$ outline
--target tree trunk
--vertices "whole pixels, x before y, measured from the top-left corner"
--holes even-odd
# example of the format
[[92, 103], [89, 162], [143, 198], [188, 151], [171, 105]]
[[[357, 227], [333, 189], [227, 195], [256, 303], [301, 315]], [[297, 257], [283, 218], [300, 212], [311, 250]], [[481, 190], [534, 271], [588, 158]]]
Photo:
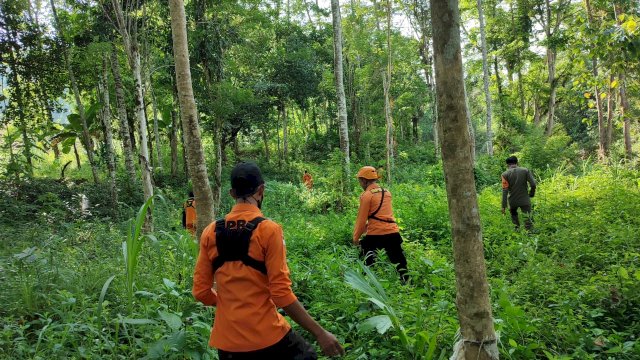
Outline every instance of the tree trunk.
[[499, 69], [498, 60], [497, 56], [494, 56], [494, 72], [496, 76], [496, 82], [498, 93], [498, 98], [499, 104], [502, 97], [503, 93], [500, 75]]
[[[608, 156], [607, 132], [607, 128], [604, 117], [603, 110], [602, 101], [600, 97], [600, 93], [598, 83], [599, 79], [598, 68], [598, 61], [596, 55], [592, 54], [592, 72], [595, 84], [594, 88], [594, 92], [596, 104], [598, 124], [598, 132], [599, 136], [598, 147], [598, 157], [601, 162], [604, 162]], [[589, 27], [595, 26], [591, 7], [590, 0], [585, 0], [585, 4], [587, 15], [587, 19]]]
[[467, 111], [464, 99], [465, 91], [464, 87], [459, 28], [460, 18], [457, 0], [431, 0], [434, 47], [434, 54], [439, 123], [442, 135], [442, 154], [452, 231], [457, 293], [456, 301], [460, 326], [461, 338], [454, 348], [453, 360], [491, 360], [498, 359], [498, 351], [494, 329], [483, 250], [481, 226], [473, 172], [473, 165], [469, 145], [470, 141], [467, 120]]
[[493, 156], [493, 141], [492, 118], [492, 110], [491, 97], [489, 87], [489, 83], [490, 79], [487, 58], [487, 47], [485, 33], [484, 18], [483, 13], [482, 0], [477, 0], [477, 6], [478, 10], [481, 40], [482, 55], [483, 77], [486, 107], [486, 118], [487, 140], [487, 152], [489, 156]]
[[197, 223], [196, 237], [199, 241], [202, 230], [214, 220], [215, 216], [213, 209], [213, 197], [208, 178], [207, 168], [201, 141], [200, 130], [197, 116], [198, 112], [193, 94], [188, 49], [185, 12], [183, 0], [169, 0], [170, 9], [173, 45], [176, 74], [176, 82], [178, 90], [183, 128], [187, 145], [189, 166], [196, 203]]
[[556, 54], [554, 50], [550, 49], [547, 49], [548, 80], [550, 87], [550, 94], [548, 104], [548, 116], [546, 128], [546, 135], [548, 136], [552, 135], [553, 131], [554, 123], [554, 116], [556, 100], [557, 82], [555, 75]]
[[[120, 5], [119, 0], [111, 0], [112, 5], [118, 30], [122, 37], [124, 46], [134, 78], [135, 94], [135, 111], [139, 124], [139, 159], [142, 176], [143, 189], [145, 201], [149, 199], [153, 196], [153, 188], [152, 171], [149, 162], [149, 156], [147, 134], [147, 124], [144, 106], [143, 84], [141, 71], [141, 60], [137, 38], [137, 24], [134, 20], [132, 30], [128, 26], [130, 23], [130, 13], [126, 18]], [[153, 231], [153, 226], [151, 212], [149, 211], [145, 220], [144, 229], [147, 232]]]
[[[140, 154], [139, 159], [142, 172], [143, 188], [145, 197], [145, 201], [153, 196], [152, 171], [149, 161], [149, 156], [147, 134], [147, 126], [146, 117], [144, 109], [144, 100], [141, 71], [140, 55], [137, 48], [137, 44], [135, 44], [131, 51], [132, 55], [132, 69], [134, 76], [134, 82], [136, 91], [135, 98], [135, 109], [139, 124], [139, 144]], [[146, 224], [146, 229], [150, 231], [152, 230], [150, 219], [148, 220]]]
[[109, 96], [107, 54], [104, 54], [102, 60], [102, 72], [99, 84], [100, 93], [102, 94], [102, 118], [104, 130], [107, 162], [107, 166], [109, 174], [109, 187], [111, 198], [112, 213], [115, 217], [118, 212], [118, 197], [116, 183], [116, 170], [113, 143], [113, 136], [111, 126], [110, 100]]
[[261, 128], [262, 131], [264, 146], [266, 162], [269, 163], [270, 158], [268, 142], [268, 134], [265, 126]]
[[129, 137], [131, 145], [132, 153], [133, 154], [135, 159], [137, 152], [138, 154], [136, 135], [135, 131], [136, 125], [135, 119], [133, 114], [127, 112], [127, 120], [129, 132]]
[[348, 193], [349, 189], [350, 167], [350, 156], [348, 131], [347, 114], [345, 94], [343, 78], [342, 34], [340, 9], [339, 0], [331, 0], [333, 27], [334, 63], [334, 79], [336, 87], [339, 127], [340, 148], [344, 155], [343, 170], [343, 192]]
[[94, 159], [93, 146], [86, 120], [84, 108], [80, 96], [80, 94], [71, 61], [72, 54], [69, 47], [67, 47], [64, 37], [64, 33], [58, 19], [56, 7], [53, 0], [50, 0], [50, 3], [54, 20], [54, 24], [63, 45], [63, 54], [76, 104], [80, 117], [82, 128], [82, 141], [87, 153], [88, 158], [92, 171], [93, 178], [95, 183], [99, 184], [99, 178], [96, 165]]
[[216, 210], [220, 209], [221, 204], [222, 186], [222, 173], [223, 159], [222, 136], [222, 130], [220, 125], [215, 130], [215, 146], [216, 152], [215, 161], [214, 182], [213, 197], [214, 205], [214, 209]]
[[392, 71], [392, 60], [391, 37], [391, 0], [387, 0], [387, 61], [386, 72], [383, 77], [384, 106], [386, 125], [386, 157], [387, 183], [390, 187], [393, 182], [392, 174], [394, 137], [393, 139], [393, 123], [390, 100], [391, 77]]
[[281, 109], [283, 129], [283, 154], [285, 163], [288, 162], [288, 131], [287, 122], [288, 124], [287, 117], [286, 104], [283, 102], [281, 105]]
[[121, 77], [116, 45], [115, 42], [112, 42], [111, 67], [114, 80], [114, 84], [120, 129], [120, 135], [122, 139], [122, 144], [126, 170], [129, 177], [128, 180], [130, 184], [136, 178], [136, 174], [134, 162], [134, 152], [132, 147], [126, 107], [124, 88]]
[[164, 167], [163, 166], [162, 161], [162, 156], [161, 152], [159, 131], [158, 116], [158, 111], [156, 98], [154, 93], [151, 75], [149, 75], [149, 87], [151, 95], [152, 102], [153, 120], [153, 127], [155, 144], [155, 148], [156, 166], [160, 168]]
[[607, 121], [606, 128], [607, 126], [606, 137], [606, 144], [609, 149], [612, 143], [613, 133], [613, 120], [615, 113], [615, 93], [611, 85], [614, 80], [613, 74], [610, 75], [609, 84], [607, 98], [608, 99], [607, 104]]
[[278, 105], [276, 111], [277, 111], [276, 130], [277, 147], [278, 161], [279, 163], [282, 159], [282, 154], [280, 136], [280, 131], [281, 115], [282, 113], [280, 109], [280, 105]]
[[81, 164], [79, 154], [77, 148], [75, 140], [73, 144], [74, 153], [76, 161], [77, 167], [79, 169], [81, 169]]
[[469, 146], [471, 155], [472, 163], [475, 167], [476, 159], [476, 151], [475, 130], [472, 122], [471, 115], [469, 111], [469, 105], [468, 98], [466, 90], [466, 86], [465, 85], [464, 94], [464, 98], [466, 113], [467, 122], [467, 126], [469, 134]]
[[625, 157], [629, 160], [631, 160], [633, 156], [632, 150], [631, 131], [631, 118], [630, 107], [627, 96], [626, 91], [626, 77], [624, 73], [619, 74], [619, 89], [621, 108], [621, 113], [623, 120], [623, 131], [624, 139]]
[[520, 103], [520, 113], [524, 120], [525, 117], [525, 96], [523, 86], [522, 71], [521, 67], [523, 66], [519, 63], [517, 72], [518, 78], [518, 91]]
[[171, 118], [172, 122], [170, 134], [171, 161], [171, 173], [172, 177], [177, 177], [178, 159], [177, 134], [177, 125], [178, 127], [177, 116], [175, 106], [177, 99], [174, 98], [174, 106], [171, 110]]
[[[550, 88], [550, 94], [548, 102], [548, 111], [547, 113], [548, 117], [546, 127], [546, 135], [549, 136], [553, 134], [554, 118], [556, 99], [557, 81], [555, 77], [556, 65], [556, 51], [552, 44], [548, 44], [546, 52], [548, 73], [548, 81]], [[552, 20], [551, 18], [552, 14], [550, 0], [545, 0], [546, 7], [545, 8], [546, 19], [545, 30], [547, 42], [551, 40], [552, 34]]]

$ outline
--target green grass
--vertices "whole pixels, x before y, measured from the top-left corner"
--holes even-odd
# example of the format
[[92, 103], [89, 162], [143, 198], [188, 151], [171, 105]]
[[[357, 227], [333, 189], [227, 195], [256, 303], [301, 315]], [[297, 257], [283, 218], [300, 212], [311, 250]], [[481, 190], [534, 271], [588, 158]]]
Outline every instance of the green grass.
[[[4, 240], [0, 245], [0, 303], [0, 358], [191, 358], [216, 359], [215, 353], [207, 345], [213, 311], [195, 303], [191, 295], [192, 273], [198, 247], [180, 227], [180, 205], [186, 193], [183, 185], [161, 177], [163, 202], [154, 205], [155, 241], [138, 242], [136, 276], [128, 278], [122, 250], [134, 216], [142, 203], [140, 197], [124, 198], [122, 217], [114, 220], [98, 207], [89, 217], [79, 216], [73, 193], [84, 190], [95, 205], [100, 203], [100, 190], [89, 185], [68, 189], [42, 179], [22, 186], [18, 196], [2, 195], [0, 231]], [[535, 200], [535, 232], [514, 232], [509, 217], [500, 214], [500, 186], [485, 175], [479, 198], [495, 322], [500, 338], [499, 347], [503, 359], [640, 359], [640, 266], [640, 218], [640, 192], [637, 172], [621, 168], [601, 169], [594, 165], [578, 176], [555, 173], [541, 181]], [[456, 340], [455, 280], [445, 191], [441, 179], [441, 166], [414, 166], [396, 176], [404, 181], [393, 186], [394, 206], [403, 235], [412, 283], [402, 287], [392, 265], [382, 259], [369, 271], [363, 271], [350, 238], [357, 205], [357, 192], [343, 200], [333, 184], [340, 176], [318, 174], [313, 192], [308, 192], [294, 180], [268, 181], [263, 213], [283, 225], [295, 293], [314, 317], [345, 344], [348, 359], [447, 359]], [[373, 304], [367, 294], [348, 285], [356, 280], [375, 287], [384, 297], [383, 306]], [[227, 195], [222, 208], [226, 211], [232, 206]]]

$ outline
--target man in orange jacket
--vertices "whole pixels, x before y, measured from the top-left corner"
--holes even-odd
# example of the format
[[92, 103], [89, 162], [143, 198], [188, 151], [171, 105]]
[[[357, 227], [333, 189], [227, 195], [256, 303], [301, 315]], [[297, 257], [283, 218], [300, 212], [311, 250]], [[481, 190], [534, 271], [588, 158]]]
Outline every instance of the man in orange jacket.
[[312, 189], [313, 185], [313, 181], [312, 177], [308, 172], [306, 169], [305, 171], [302, 178], [303, 184], [310, 190]]
[[254, 163], [240, 163], [231, 171], [231, 187], [230, 194], [237, 202], [227, 216], [208, 226], [201, 235], [200, 250], [195, 269], [192, 292], [196, 299], [208, 306], [216, 306], [215, 319], [210, 338], [209, 345], [218, 349], [219, 359], [316, 359], [317, 355], [312, 346], [296, 333], [282, 315], [276, 309], [281, 307], [295, 322], [315, 336], [324, 354], [328, 356], [336, 356], [345, 352], [334, 335], [322, 328], [307, 312], [292, 292], [282, 227], [275, 222], [264, 218], [260, 209], [266, 188], [259, 168]]
[[[365, 264], [369, 266], [375, 262], [377, 250], [385, 249], [391, 263], [395, 264], [403, 283], [408, 280], [407, 262], [401, 244], [403, 240], [399, 233], [399, 229], [393, 216], [391, 192], [380, 187], [376, 182], [380, 177], [373, 166], [365, 166], [360, 169], [356, 176], [364, 192], [360, 195], [360, 204], [353, 234], [353, 244], [361, 246], [361, 252], [365, 259]], [[366, 234], [364, 239], [360, 240], [361, 235]]]
[[197, 217], [193, 190], [189, 192], [189, 197], [183, 205], [183, 210], [182, 221], [183, 227], [189, 231], [194, 236], [196, 231]]

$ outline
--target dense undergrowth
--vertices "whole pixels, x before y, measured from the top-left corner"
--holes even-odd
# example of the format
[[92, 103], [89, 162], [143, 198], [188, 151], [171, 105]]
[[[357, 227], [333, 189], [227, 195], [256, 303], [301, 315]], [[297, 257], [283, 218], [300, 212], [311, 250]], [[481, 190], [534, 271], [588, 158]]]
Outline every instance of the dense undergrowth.
[[[0, 294], [0, 358], [216, 358], [215, 352], [206, 347], [213, 311], [195, 303], [189, 289], [198, 245], [180, 227], [180, 209], [187, 187], [167, 176], [157, 176], [162, 199], [154, 201], [154, 232], [143, 240], [135, 275], [134, 296], [128, 299], [123, 244], [142, 199], [137, 192], [122, 190], [119, 215], [109, 213], [104, 189], [85, 183], [64, 183], [43, 179], [3, 184], [0, 211], [0, 281], [3, 290]], [[544, 172], [534, 203], [535, 230], [530, 233], [514, 231], [509, 219], [500, 213], [499, 161], [480, 158], [476, 174], [496, 330], [500, 337], [499, 347], [502, 359], [640, 359], [640, 234], [640, 182], [637, 172], [620, 167], [602, 168], [588, 164], [568, 174], [561, 169]], [[410, 165], [412, 158], [400, 164], [392, 189], [396, 214], [403, 235], [412, 279], [410, 285], [401, 286], [391, 265], [382, 260], [373, 269], [373, 276], [366, 275], [358, 261], [357, 250], [349, 244], [359, 194], [353, 182], [353, 196], [340, 198], [340, 177], [330, 159], [327, 164], [293, 164], [285, 168], [264, 166], [268, 178], [264, 213], [284, 226], [295, 293], [314, 316], [346, 345], [346, 359], [447, 359], [456, 340], [455, 282], [448, 215], [441, 165]], [[315, 176], [315, 189], [310, 193], [297, 183], [301, 169], [308, 167]], [[78, 210], [79, 194], [86, 194], [92, 205], [88, 214]], [[368, 299], [377, 297], [385, 303], [382, 309]], [[227, 196], [222, 211], [232, 206]]]

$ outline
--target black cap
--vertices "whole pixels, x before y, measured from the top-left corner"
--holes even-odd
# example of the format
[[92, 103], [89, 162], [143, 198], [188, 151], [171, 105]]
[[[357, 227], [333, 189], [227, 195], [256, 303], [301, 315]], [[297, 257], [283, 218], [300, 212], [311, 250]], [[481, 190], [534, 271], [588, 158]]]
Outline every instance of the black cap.
[[235, 190], [236, 196], [243, 197], [253, 195], [257, 190], [260, 185], [264, 184], [260, 169], [255, 163], [244, 162], [238, 164], [232, 169], [230, 178], [231, 180], [231, 187]]
[[516, 156], [511, 156], [507, 158], [506, 161], [507, 164], [517, 164], [518, 162], [518, 160]]

